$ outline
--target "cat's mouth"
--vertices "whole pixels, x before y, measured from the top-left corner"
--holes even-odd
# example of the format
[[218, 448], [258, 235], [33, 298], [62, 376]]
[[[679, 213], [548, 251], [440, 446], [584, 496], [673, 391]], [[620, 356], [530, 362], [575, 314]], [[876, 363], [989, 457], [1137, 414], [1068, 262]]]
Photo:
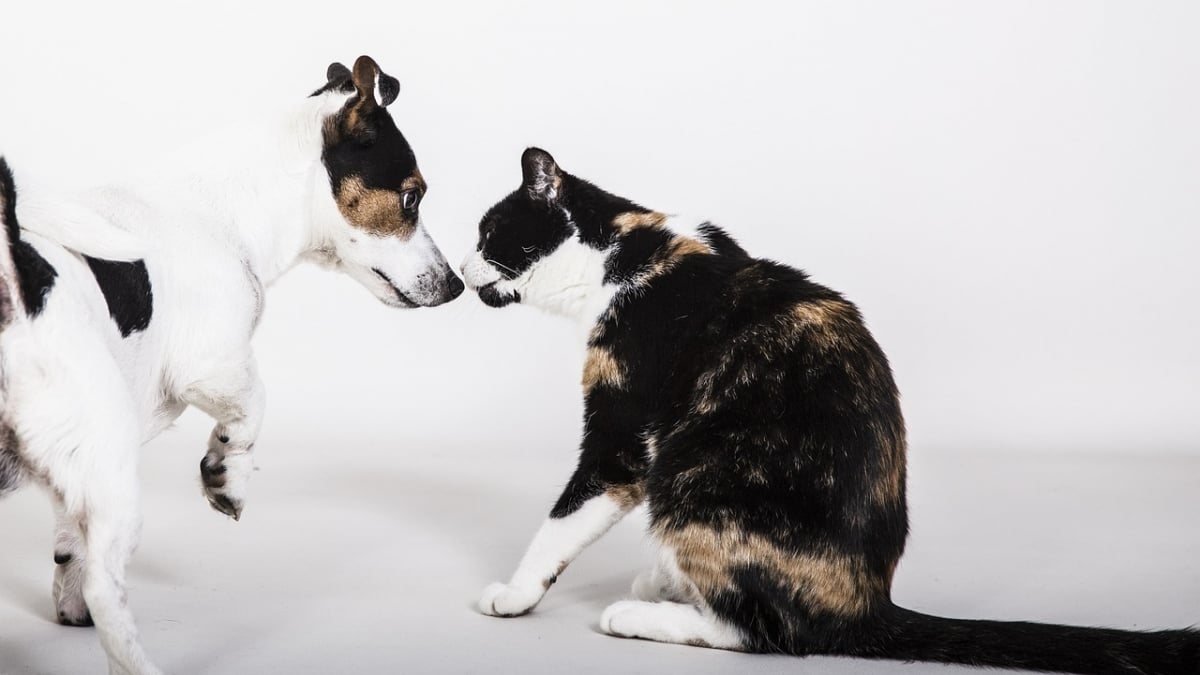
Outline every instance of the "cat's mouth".
[[516, 291], [508, 291], [502, 292], [497, 287], [497, 282], [491, 282], [477, 289], [478, 295], [483, 302], [490, 307], [499, 308], [504, 307], [510, 304], [520, 301], [520, 294]]

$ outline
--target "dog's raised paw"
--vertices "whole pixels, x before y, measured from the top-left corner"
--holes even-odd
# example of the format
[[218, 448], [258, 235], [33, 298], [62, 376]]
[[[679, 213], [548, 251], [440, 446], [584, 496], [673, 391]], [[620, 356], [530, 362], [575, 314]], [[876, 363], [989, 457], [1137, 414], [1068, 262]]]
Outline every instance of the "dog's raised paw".
[[228, 454], [224, 456], [210, 450], [200, 462], [200, 473], [205, 495], [213, 509], [238, 521], [244, 506], [244, 498], [246, 485], [249, 475], [253, 470], [253, 464], [249, 454]]

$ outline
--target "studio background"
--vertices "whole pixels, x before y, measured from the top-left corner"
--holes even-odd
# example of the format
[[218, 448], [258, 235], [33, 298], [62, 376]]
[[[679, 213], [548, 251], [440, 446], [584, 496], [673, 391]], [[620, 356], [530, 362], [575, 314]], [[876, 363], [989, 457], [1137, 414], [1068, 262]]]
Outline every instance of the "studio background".
[[[550, 150], [566, 170], [656, 210], [702, 216], [726, 227], [752, 253], [797, 265], [858, 303], [895, 368], [910, 433], [913, 538], [896, 582], [898, 602], [947, 615], [1149, 627], [1200, 622], [1196, 483], [1200, 475], [1200, 274], [1195, 267], [1200, 248], [1200, 6], [1185, 2], [635, 3], [363, 3], [9, 3], [0, 23], [0, 146], [19, 177], [82, 187], [163, 161], [164, 152], [219, 126], [268, 115], [322, 86], [328, 62], [369, 54], [402, 83], [392, 111], [430, 184], [422, 219], [452, 263], [473, 249], [480, 214], [520, 182], [519, 153], [530, 144]], [[573, 466], [580, 428], [582, 339], [572, 324], [525, 307], [492, 311], [471, 295], [434, 310], [388, 310], [350, 279], [300, 266], [272, 288], [255, 346], [269, 398], [255, 476], [242, 522], [225, 521], [200, 496], [197, 468], [211, 421], [194, 411], [144, 450], [146, 532], [130, 570], [131, 599], [148, 651], [170, 673], [354, 672], [667, 672], [794, 671], [793, 661], [617, 640], [596, 634], [598, 614], [651, 558], [635, 516], [581, 557], [533, 616], [508, 622], [479, 616], [471, 607], [486, 582], [506, 578]], [[92, 631], [54, 626], [49, 595], [52, 519], [47, 498], [29, 488], [0, 504], [0, 673], [99, 672], [104, 660]], [[928, 667], [825, 660], [825, 672], [925, 672]]]

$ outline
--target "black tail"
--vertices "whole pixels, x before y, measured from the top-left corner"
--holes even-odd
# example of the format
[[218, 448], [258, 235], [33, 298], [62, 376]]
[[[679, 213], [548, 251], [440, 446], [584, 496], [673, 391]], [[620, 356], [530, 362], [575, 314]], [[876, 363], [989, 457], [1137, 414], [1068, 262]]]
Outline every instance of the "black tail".
[[940, 662], [977, 666], [1098, 675], [1200, 675], [1200, 633], [1193, 630], [1170, 630], [1154, 632], [1140, 632], [1034, 623], [950, 619], [931, 616], [896, 607], [885, 612], [874, 632], [877, 639], [866, 641], [870, 647], [854, 656], [913, 661]]

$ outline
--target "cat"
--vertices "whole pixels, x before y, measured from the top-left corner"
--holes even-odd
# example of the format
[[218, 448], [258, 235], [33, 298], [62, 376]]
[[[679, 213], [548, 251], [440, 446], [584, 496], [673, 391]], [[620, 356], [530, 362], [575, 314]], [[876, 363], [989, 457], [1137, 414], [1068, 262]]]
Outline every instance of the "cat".
[[522, 155], [523, 185], [492, 207], [481, 220], [477, 249], [463, 264], [464, 279], [487, 305], [528, 304], [572, 317], [590, 328], [584, 373], [585, 427], [578, 467], [508, 583], [490, 585], [479, 602], [482, 613], [510, 617], [529, 612], [578, 553], [644, 500], [660, 555], [654, 568], [635, 579], [632, 600], [617, 602], [604, 610], [599, 627], [611, 635], [750, 652], [835, 655], [1079, 673], [1200, 673], [1200, 634], [1192, 630], [1137, 632], [1029, 623], [948, 619], [924, 615], [892, 604], [890, 587], [907, 538], [905, 431], [897, 390], [887, 358], [867, 329], [856, 306], [795, 268], [749, 255], [723, 229], [705, 222], [691, 229], [563, 171], [549, 153], [532, 147]]

